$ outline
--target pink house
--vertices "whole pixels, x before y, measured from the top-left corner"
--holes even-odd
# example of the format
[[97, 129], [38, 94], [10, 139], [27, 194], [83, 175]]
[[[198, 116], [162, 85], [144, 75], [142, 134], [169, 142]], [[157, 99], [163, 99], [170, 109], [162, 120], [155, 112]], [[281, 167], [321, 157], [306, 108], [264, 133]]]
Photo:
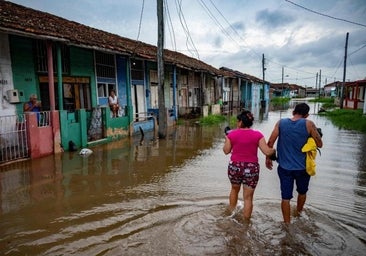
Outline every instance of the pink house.
[[345, 85], [345, 96], [344, 100], [343, 105], [344, 108], [353, 109], [364, 109], [366, 88], [366, 80], [360, 80], [352, 82], [347, 82]]

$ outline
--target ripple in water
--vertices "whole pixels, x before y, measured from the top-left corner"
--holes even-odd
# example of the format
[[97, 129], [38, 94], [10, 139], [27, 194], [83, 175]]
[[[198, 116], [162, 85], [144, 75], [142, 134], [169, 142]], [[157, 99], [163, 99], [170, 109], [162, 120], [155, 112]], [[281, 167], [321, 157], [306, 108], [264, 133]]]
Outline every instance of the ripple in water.
[[[106, 206], [92, 213], [98, 215], [102, 213], [110, 216], [101, 223], [96, 222], [94, 231], [89, 230], [91, 222], [86, 228], [81, 224], [68, 229], [68, 233], [71, 237], [63, 237], [63, 245], [49, 248], [46, 254], [59, 254], [76, 253], [80, 255], [166, 255], [170, 254], [179, 255], [361, 255], [366, 248], [364, 244], [339, 223], [317, 209], [308, 206], [301, 217], [293, 217], [293, 223], [289, 225], [283, 225], [278, 202], [271, 200], [256, 200], [252, 218], [250, 222], [244, 221], [241, 216], [243, 203], [239, 202], [237, 209], [233, 214], [229, 214], [223, 198], [211, 199], [206, 200], [171, 202], [148, 209], [137, 211], [131, 208], [131, 212], [125, 211], [117, 211]], [[48, 237], [44, 237], [41, 241], [46, 242]]]

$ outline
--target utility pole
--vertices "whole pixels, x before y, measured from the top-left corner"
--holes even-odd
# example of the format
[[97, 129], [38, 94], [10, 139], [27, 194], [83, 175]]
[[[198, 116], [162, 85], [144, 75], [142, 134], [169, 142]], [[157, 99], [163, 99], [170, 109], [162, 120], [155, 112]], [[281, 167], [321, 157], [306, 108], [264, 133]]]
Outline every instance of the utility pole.
[[321, 83], [321, 71], [320, 69], [319, 76], [319, 83], [318, 94], [318, 98], [320, 98]]
[[262, 65], [263, 79], [262, 92], [261, 101], [262, 99], [261, 103], [261, 107], [264, 108], [266, 107], [265, 94], [265, 69], [266, 71], [265, 64], [265, 58], [263, 53], [262, 55]]
[[343, 79], [341, 91], [341, 95], [340, 106], [341, 110], [343, 108], [344, 94], [345, 81], [346, 75], [346, 70], [347, 56], [348, 40], [349, 36], [349, 32], [347, 32], [346, 37], [345, 49], [344, 62], [344, 66]]
[[315, 95], [316, 97], [316, 93], [318, 89], [318, 75], [319, 75], [317, 71], [316, 75], [316, 79], [315, 90]]
[[281, 82], [282, 87], [282, 91], [281, 92], [282, 96], [284, 96], [283, 89], [284, 91], [284, 83], [283, 85], [284, 81], [284, 68], [282, 65], [282, 84]]
[[158, 122], [159, 128], [158, 132], [159, 138], [165, 138], [167, 134], [167, 116], [165, 104], [164, 89], [164, 63], [163, 59], [164, 45], [164, 29], [163, 6], [163, 0], [157, 0], [157, 6], [158, 28], [158, 42], [157, 53], [158, 85], [158, 91], [159, 113], [159, 120]]

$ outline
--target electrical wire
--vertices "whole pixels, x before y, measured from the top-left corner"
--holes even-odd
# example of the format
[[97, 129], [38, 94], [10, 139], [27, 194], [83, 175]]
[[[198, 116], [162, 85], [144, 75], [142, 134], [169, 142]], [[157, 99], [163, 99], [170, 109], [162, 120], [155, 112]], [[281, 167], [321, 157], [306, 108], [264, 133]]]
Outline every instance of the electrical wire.
[[335, 76], [342, 64], [344, 60], [343, 57], [339, 60], [339, 61], [337, 66], [332, 76], [330, 76], [330, 78], [335, 77]]
[[[222, 31], [224, 35], [230, 39], [231, 41], [235, 43], [241, 48], [242, 46], [220, 22], [217, 18], [217, 15], [214, 14], [204, 0], [200, 0], [199, 3], [203, 9], [207, 14]], [[194, 47], [198, 55], [198, 52], [194, 45], [193, 41], [189, 33], [188, 27], [183, 15], [182, 6], [182, 0], [176, 0], [177, 5], [179, 8], [177, 7], [182, 26], [187, 36], [187, 40], [186, 42], [187, 48], [189, 39]], [[229, 28], [245, 43], [245, 39], [241, 36], [219, 9], [212, 0], [209, 0], [211, 4], [219, 15], [227, 23]], [[287, 68], [301, 73], [312, 74], [313, 76], [309, 77], [299, 78], [297, 79], [302, 80], [313, 79], [314, 77], [313, 72], [310, 72], [293, 68]], [[257, 58], [258, 56], [262, 57], [262, 55], [258, 53], [249, 47], [245, 44], [249, 51], [253, 57]], [[285, 65], [275, 62], [271, 58], [266, 57], [266, 63], [270, 62], [282, 67]], [[363, 46], [350, 54], [349, 56], [360, 50], [366, 46], [365, 44]], [[328, 78], [333, 78], [334, 76], [330, 77], [323, 73], [323, 77]], [[336, 74], [340, 66], [340, 64], [336, 69], [335, 74]], [[296, 5], [298, 4], [285, 0], [288, 2]], [[187, 50], [192, 53], [190, 49]], [[313, 11], [310, 8], [309, 11]], [[303, 6], [298, 6], [301, 7]], [[335, 17], [330, 17], [333, 18]]]
[[[182, 9], [182, 0], [176, 0], [176, 6], [178, 14], [178, 16], [184, 32], [185, 32], [186, 36], [186, 46], [188, 51], [194, 56], [194, 53], [195, 52], [197, 56], [198, 60], [199, 58], [200, 60], [198, 51], [197, 49], [190, 34], [189, 29], [186, 22]], [[194, 52], [193, 53], [191, 50], [189, 46], [189, 42], [191, 44], [194, 49]]]
[[348, 54], [348, 56], [350, 56], [357, 52], [366, 47], [366, 44], [365, 44], [359, 48], [351, 53]]
[[349, 60], [350, 65], [347, 66], [351, 66], [351, 67], [353, 71], [356, 75], [357, 77], [361, 77], [359, 74], [359, 73], [356, 69], [353, 63], [351, 58], [347, 59]]
[[[286, 1], [306, 10], [320, 15], [328, 17], [334, 19], [338, 20], [343, 21], [357, 25], [363, 26], [366, 27], [366, 25], [350, 21], [343, 19], [341, 19], [327, 15], [314, 11], [310, 9], [297, 4], [291, 1], [287, 0]], [[350, 56], [355, 53], [366, 47], [366, 44], [365, 44], [358, 49], [347, 55]], [[324, 76], [327, 78], [333, 78], [334, 76], [336, 74], [342, 63], [342, 60], [341, 60], [339, 65], [338, 65], [334, 74], [332, 77], [330, 77]], [[284, 66], [270, 59], [266, 58], [267, 60], [280, 66]], [[220, 14], [223, 18], [224, 17], [222, 14], [212, 2], [212, 0], [210, 0], [210, 1]], [[299, 72], [312, 74], [310, 72], [294, 69], [295, 70]], [[231, 29], [236, 32], [236, 31], [231, 25]], [[309, 78], [300, 78], [303, 80], [307, 79]], [[228, 24], [230, 23], [225, 19]]]
[[165, 6], [164, 4], [165, 8], [166, 12], [165, 12], [168, 18], [168, 20], [167, 24], [171, 40], [172, 40], [172, 43], [174, 51], [177, 51], [176, 42], [176, 40], [174, 30], [173, 24], [171, 18], [167, 0], [164, 0]]
[[140, 40], [139, 39], [140, 34], [142, 25], [142, 19], [144, 10], [145, 0], [142, 1], [142, 6], [141, 11], [139, 24], [138, 31], [138, 33], [136, 41]]
[[215, 22], [217, 26], [221, 28], [222, 32], [232, 40], [234, 41], [236, 40], [232, 37], [231, 36], [221, 24], [216, 18], [215, 16], [210, 10], [203, 0], [200, 0], [199, 2], [206, 12], [211, 19]]
[[[217, 9], [217, 7], [212, 0], [209, 0], [212, 5], [219, 14], [229, 26], [236, 35], [244, 42], [246, 46], [249, 50], [254, 52], [256, 56], [257, 57], [261, 57], [261, 54], [257, 53], [257, 52], [250, 48], [249, 47], [246, 43], [246, 42], [245, 38], [242, 37], [232, 25], [226, 18], [222, 13], [218, 7]], [[241, 45], [239, 44], [238, 44], [239, 46]]]
[[285, 0], [285, 1], [290, 3], [296, 6], [306, 10], [313, 13], [326, 17], [337, 20], [342, 21], [356, 25], [357, 25], [361, 26], [366, 27], [366, 25], [364, 24], [359, 23], [351, 21], [348, 20], [335, 17], [325, 14], [312, 10], [308, 8], [295, 3], [289, 0]]

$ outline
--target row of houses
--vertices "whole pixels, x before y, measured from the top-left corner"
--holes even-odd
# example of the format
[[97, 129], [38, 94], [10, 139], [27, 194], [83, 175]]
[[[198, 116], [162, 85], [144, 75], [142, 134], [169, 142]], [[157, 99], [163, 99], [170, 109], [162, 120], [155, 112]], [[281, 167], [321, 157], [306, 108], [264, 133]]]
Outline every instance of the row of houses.
[[[70, 149], [71, 145], [82, 148], [132, 135], [140, 131], [155, 129], [159, 121], [159, 98], [157, 64], [157, 47], [140, 41], [133, 40], [93, 28], [43, 12], [5, 1], [0, 1], [0, 90], [1, 94], [0, 115], [0, 163], [19, 158], [27, 157], [36, 158]], [[251, 109], [260, 104], [265, 106], [269, 99], [269, 83], [255, 77], [227, 68], [218, 69], [201, 61], [177, 52], [164, 49], [164, 102], [166, 107], [167, 125], [172, 127], [178, 119], [194, 114], [203, 115], [225, 112], [234, 113], [245, 107]], [[24, 113], [23, 106], [34, 93], [42, 103], [42, 111], [38, 113]], [[108, 105], [108, 98], [112, 90], [116, 91], [120, 107], [117, 117], [113, 118]], [[224, 106], [216, 104], [221, 97]]]
[[363, 109], [363, 112], [366, 113], [366, 107], [365, 103], [366, 95], [366, 80], [365, 79], [349, 82], [345, 82], [335, 81], [331, 83], [327, 84], [322, 87], [305, 87], [294, 84], [284, 83], [270, 83], [270, 98], [278, 96], [291, 97], [330, 97], [335, 99], [338, 104], [343, 104], [342, 107], [349, 109]]

